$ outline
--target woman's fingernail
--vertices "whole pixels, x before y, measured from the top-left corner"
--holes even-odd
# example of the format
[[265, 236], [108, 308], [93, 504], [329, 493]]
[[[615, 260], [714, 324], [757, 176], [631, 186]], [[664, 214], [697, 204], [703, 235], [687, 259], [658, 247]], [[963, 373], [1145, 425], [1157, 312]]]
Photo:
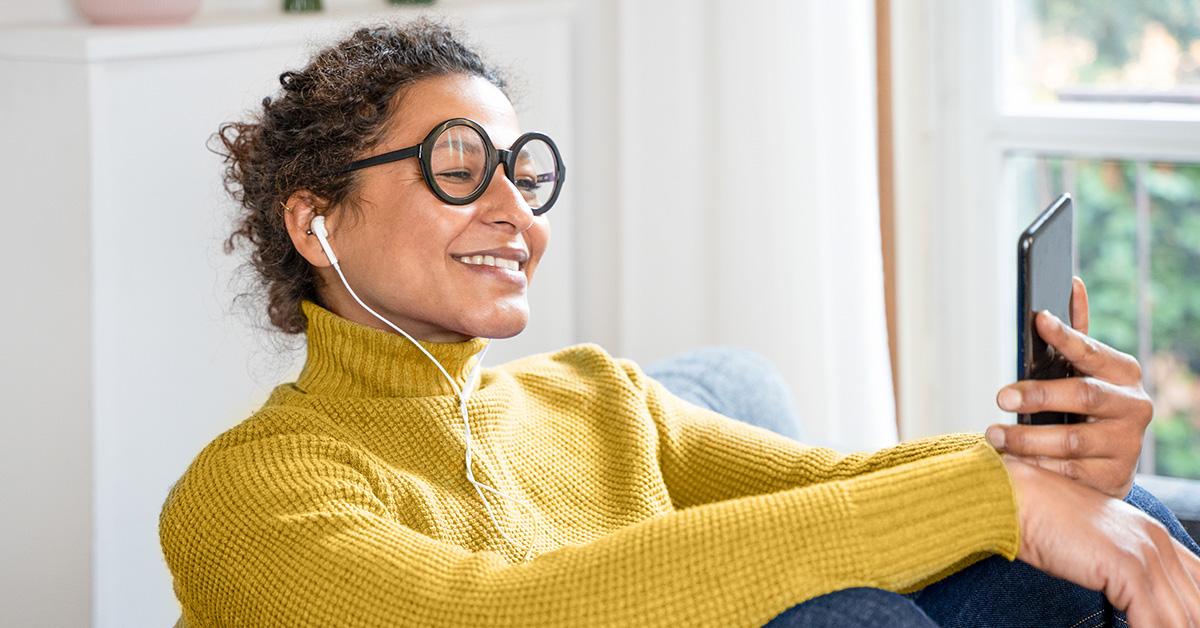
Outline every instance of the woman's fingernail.
[[1009, 411], [1014, 411], [1020, 406], [1022, 398], [1021, 393], [1017, 390], [1013, 388], [1006, 388], [1001, 391], [998, 397], [998, 401], [1002, 409]]
[[987, 429], [986, 434], [987, 440], [997, 449], [1003, 449], [1005, 441], [1005, 434], [1003, 429], [994, 426]]

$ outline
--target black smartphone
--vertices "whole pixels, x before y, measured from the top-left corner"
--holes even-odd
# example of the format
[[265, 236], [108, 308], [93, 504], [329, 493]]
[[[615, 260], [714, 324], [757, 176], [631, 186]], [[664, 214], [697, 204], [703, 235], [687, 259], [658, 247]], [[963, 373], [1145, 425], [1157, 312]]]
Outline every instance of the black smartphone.
[[[1074, 262], [1073, 207], [1071, 195], [1064, 193], [1048, 206], [1021, 235], [1018, 241], [1017, 332], [1017, 379], [1054, 379], [1071, 377], [1076, 374], [1072, 365], [1056, 350], [1041, 338], [1034, 325], [1035, 315], [1042, 310], [1048, 310], [1069, 324]], [[1082, 422], [1086, 419], [1080, 414], [1063, 412], [1040, 412], [1018, 415], [1018, 424], [1057, 424]]]

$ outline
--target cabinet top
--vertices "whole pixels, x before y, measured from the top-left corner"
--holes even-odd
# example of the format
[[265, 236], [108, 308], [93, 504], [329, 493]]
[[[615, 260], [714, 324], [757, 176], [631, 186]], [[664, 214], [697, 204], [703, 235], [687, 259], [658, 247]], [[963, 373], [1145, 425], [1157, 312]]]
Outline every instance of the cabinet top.
[[517, 24], [533, 19], [569, 16], [573, 5], [569, 0], [511, 0], [503, 2], [480, 0], [456, 0], [435, 5], [386, 7], [375, 10], [326, 10], [321, 12], [286, 14], [277, 10], [268, 12], [244, 11], [198, 15], [186, 24], [159, 26], [103, 26], [77, 23], [57, 25], [0, 25], [0, 59], [87, 63], [101, 61], [199, 54], [301, 44], [350, 30], [357, 24], [385, 20], [406, 20], [422, 15], [444, 16], [451, 21], [473, 26], [492, 24]]

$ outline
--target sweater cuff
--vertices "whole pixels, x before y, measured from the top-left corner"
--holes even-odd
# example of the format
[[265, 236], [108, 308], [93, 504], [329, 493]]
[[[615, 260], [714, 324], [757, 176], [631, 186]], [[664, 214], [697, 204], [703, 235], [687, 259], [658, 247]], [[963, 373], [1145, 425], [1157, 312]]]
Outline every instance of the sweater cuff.
[[[1020, 540], [1016, 495], [1007, 470], [999, 454], [987, 442], [981, 442], [961, 451], [941, 455], [879, 471], [880, 481], [854, 486], [851, 492], [851, 503], [864, 547], [874, 548], [859, 564], [869, 565], [868, 580], [879, 579], [879, 587], [891, 590], [909, 590], [930, 574], [930, 563], [952, 567], [939, 575], [944, 576], [989, 554], [1000, 554], [1011, 560], [1016, 558]], [[917, 504], [927, 504], [928, 508], [913, 508]]]

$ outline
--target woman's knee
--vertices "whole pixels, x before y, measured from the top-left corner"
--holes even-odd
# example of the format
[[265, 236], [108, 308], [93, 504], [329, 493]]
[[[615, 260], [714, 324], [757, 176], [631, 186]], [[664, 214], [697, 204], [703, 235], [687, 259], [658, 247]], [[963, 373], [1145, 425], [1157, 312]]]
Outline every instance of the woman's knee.
[[915, 603], [906, 596], [875, 588], [851, 588], [832, 592], [806, 601], [788, 609], [770, 621], [766, 626], [782, 628], [813, 628], [851, 626], [892, 626], [900, 628], [909, 628], [937, 626]]

